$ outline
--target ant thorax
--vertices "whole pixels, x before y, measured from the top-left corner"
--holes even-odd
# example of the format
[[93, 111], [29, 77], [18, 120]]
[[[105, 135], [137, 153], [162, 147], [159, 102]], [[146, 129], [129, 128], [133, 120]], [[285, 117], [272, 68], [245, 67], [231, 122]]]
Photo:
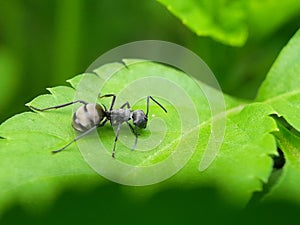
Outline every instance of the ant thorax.
[[109, 112], [107, 112], [110, 122], [112, 126], [116, 126], [122, 123], [126, 122], [130, 120], [132, 116], [132, 111], [129, 109], [125, 109], [122, 108], [118, 109], [112, 110]]

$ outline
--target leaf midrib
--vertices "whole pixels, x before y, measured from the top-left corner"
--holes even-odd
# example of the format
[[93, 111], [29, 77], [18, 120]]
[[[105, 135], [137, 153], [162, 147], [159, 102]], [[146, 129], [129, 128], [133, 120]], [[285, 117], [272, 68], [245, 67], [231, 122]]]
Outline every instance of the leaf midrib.
[[[199, 124], [187, 132], [183, 134], [180, 138], [173, 139], [173, 140], [169, 145], [165, 146], [159, 150], [157, 151], [155, 155], [159, 154], [161, 152], [165, 152], [168, 147], [175, 143], [180, 139], [184, 139], [184, 138], [192, 133], [196, 130], [204, 127], [209, 125], [211, 122], [212, 121], [216, 121], [224, 116], [224, 112], [221, 112], [205, 121], [204, 122]], [[230, 110], [226, 111], [225, 110], [226, 114], [225, 120], [227, 116], [227, 115], [231, 114], [236, 113], [242, 110], [247, 104], [242, 104], [240, 105], [235, 107], [230, 109]], [[137, 165], [135, 166], [142, 166], [146, 164], [153, 159], [152, 155], [151, 155], [147, 157], [147, 158]]]
[[[216, 121], [221, 118], [224, 112], [221, 112], [214, 116], [209, 118], [209, 119], [191, 129], [189, 132], [187, 132], [184, 134], [179, 138], [173, 139], [173, 141], [168, 145], [164, 147], [157, 151], [155, 155], [156, 155], [162, 152], [166, 151], [167, 147], [173, 144], [179, 140], [179, 139], [183, 139], [187, 136], [194, 132], [197, 129], [203, 128], [211, 123], [211, 121]], [[279, 95], [261, 102], [267, 104], [283, 98], [287, 96], [289, 97], [295, 95], [300, 94], [300, 89], [299, 89]], [[248, 105], [260, 101], [254, 101], [250, 103], [245, 103], [230, 109], [231, 110], [226, 111], [226, 117], [229, 115], [242, 111], [244, 107]], [[135, 166], [142, 166], [146, 164], [151, 161], [152, 161], [153, 158], [151, 154], [150, 156], [147, 157], [147, 158], [137, 165]]]
[[300, 94], [300, 89], [297, 89], [295, 90], [281, 94], [273, 97], [266, 100], [261, 101], [257, 101], [255, 102], [269, 103], [273, 102], [277, 100], [279, 100], [285, 97], [290, 97], [294, 95]]

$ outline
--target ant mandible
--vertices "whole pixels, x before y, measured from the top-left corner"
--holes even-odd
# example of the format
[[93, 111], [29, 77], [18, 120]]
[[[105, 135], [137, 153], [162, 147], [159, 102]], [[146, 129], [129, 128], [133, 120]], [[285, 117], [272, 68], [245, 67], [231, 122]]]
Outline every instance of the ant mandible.
[[[135, 136], [135, 141], [132, 149], [133, 151], [136, 147], [138, 139], [138, 129], [145, 129], [147, 125], [148, 119], [149, 107], [149, 103], [150, 99], [156, 103], [163, 110], [167, 113], [167, 110], [156, 100], [151, 96], [147, 96], [147, 102], [146, 113], [142, 110], [132, 110], [130, 105], [128, 101], [123, 104], [119, 109], [113, 109], [115, 102], [116, 98], [116, 94], [107, 94], [105, 95], [99, 96], [99, 98], [112, 97], [112, 100], [108, 111], [105, 105], [101, 105], [96, 103], [89, 103], [82, 100], [78, 100], [71, 102], [51, 107], [45, 108], [37, 108], [33, 106], [28, 106], [32, 109], [38, 111], [44, 111], [48, 110], [61, 108], [78, 103], [83, 104], [73, 115], [72, 125], [75, 130], [81, 133], [80, 135], [76, 137], [69, 143], [60, 149], [51, 151], [53, 153], [57, 153], [62, 151], [70, 145], [94, 130], [99, 127], [104, 126], [109, 120], [111, 125], [112, 126], [117, 126], [112, 154], [113, 159], [115, 157], [115, 153], [116, 145], [118, 139], [121, 126], [125, 121]], [[134, 127], [129, 122], [131, 119]]]

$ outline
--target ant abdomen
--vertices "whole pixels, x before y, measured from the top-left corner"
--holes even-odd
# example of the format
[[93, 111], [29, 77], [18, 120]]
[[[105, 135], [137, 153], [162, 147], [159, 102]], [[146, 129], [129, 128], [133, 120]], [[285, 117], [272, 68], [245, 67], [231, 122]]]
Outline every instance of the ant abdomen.
[[81, 106], [73, 115], [73, 121], [72, 125], [75, 130], [80, 132], [84, 132], [96, 126], [103, 120], [105, 116], [105, 112], [102, 107], [98, 104], [96, 104], [89, 103]]

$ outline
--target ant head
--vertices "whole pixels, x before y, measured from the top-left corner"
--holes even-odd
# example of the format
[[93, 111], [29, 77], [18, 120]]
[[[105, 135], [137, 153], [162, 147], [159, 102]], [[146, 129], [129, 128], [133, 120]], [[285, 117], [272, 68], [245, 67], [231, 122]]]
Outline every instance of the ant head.
[[148, 119], [147, 115], [141, 110], [135, 110], [132, 114], [132, 116], [133, 124], [137, 127], [142, 129], [146, 128]]

